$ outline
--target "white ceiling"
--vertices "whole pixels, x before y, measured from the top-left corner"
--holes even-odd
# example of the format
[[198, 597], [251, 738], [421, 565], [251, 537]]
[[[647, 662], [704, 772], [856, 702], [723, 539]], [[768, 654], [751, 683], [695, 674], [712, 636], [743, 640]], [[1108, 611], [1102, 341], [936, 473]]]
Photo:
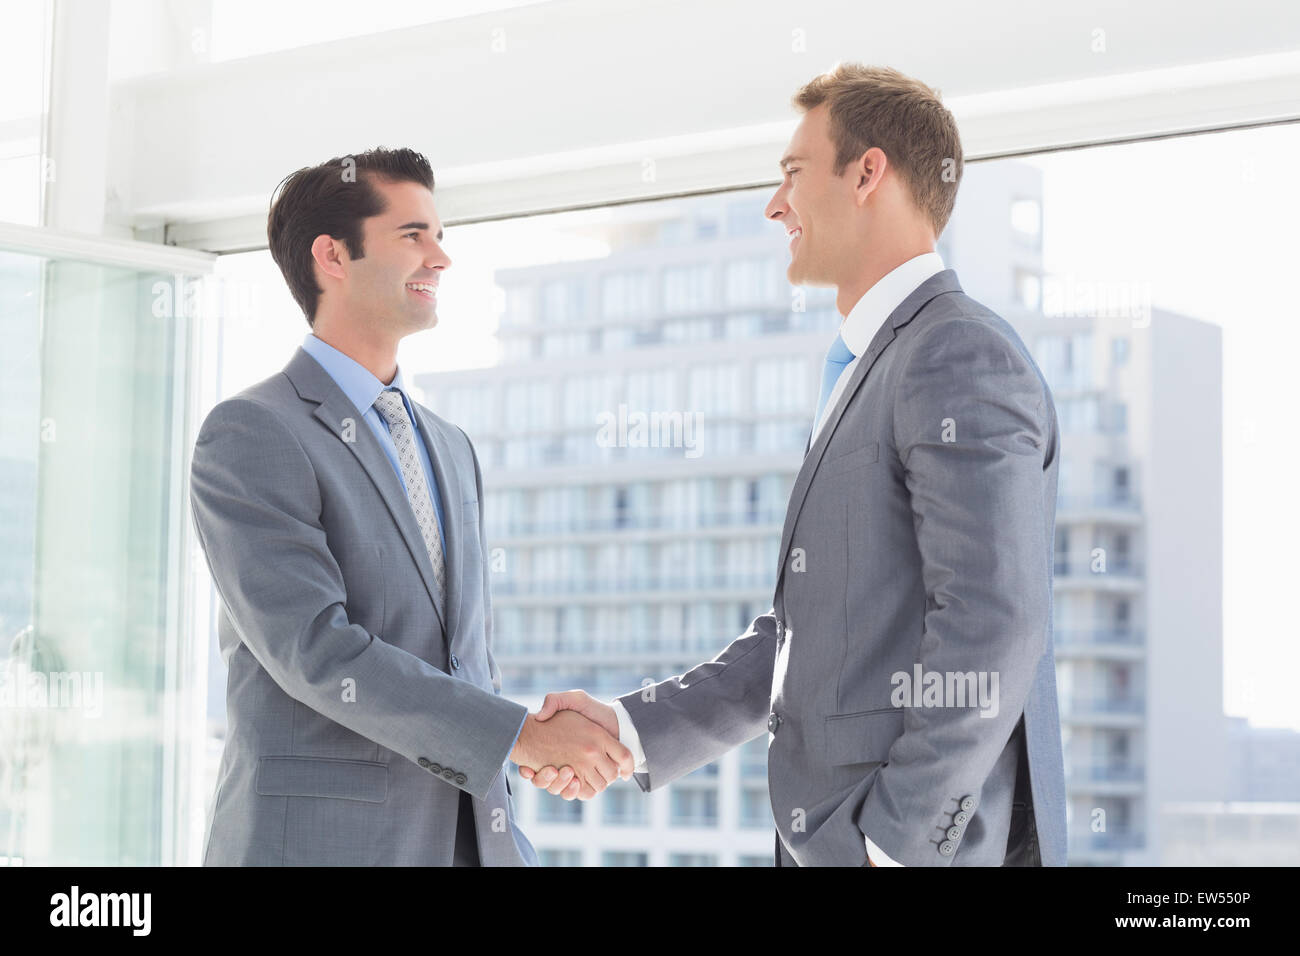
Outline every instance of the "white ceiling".
[[[939, 89], [960, 121], [968, 157], [1189, 129], [1300, 117], [1300, 3], [1240, 0], [1231, 6], [1163, 0], [932, 2], [915, 6], [762, 0], [558, 0], [538, 5], [221, 63], [196, 65], [115, 84], [111, 91], [109, 215], [119, 226], [166, 222], [262, 221], [272, 188], [292, 169], [380, 144], [413, 146], [427, 153], [451, 202], [439, 209], [447, 220], [775, 178], [775, 161], [796, 117], [789, 101], [794, 89], [838, 59], [893, 65]], [[655, 182], [645, 181], [649, 159], [656, 160]]]

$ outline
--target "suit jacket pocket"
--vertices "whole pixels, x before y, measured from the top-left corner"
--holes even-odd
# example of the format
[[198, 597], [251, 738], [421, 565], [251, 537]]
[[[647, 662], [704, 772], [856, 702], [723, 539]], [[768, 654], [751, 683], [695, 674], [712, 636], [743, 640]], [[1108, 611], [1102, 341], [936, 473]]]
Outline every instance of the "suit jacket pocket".
[[325, 797], [382, 803], [387, 799], [388, 765], [380, 762], [305, 756], [263, 756], [259, 760], [255, 789], [261, 795]]
[[891, 707], [879, 710], [828, 716], [825, 720], [826, 751], [828, 762], [833, 765], [886, 762], [892, 742], [903, 733], [904, 714], [901, 708]]
[[822, 461], [817, 471], [817, 477], [828, 477], [858, 468], [877, 461], [879, 449], [878, 442], [868, 442], [860, 447], [834, 457]]

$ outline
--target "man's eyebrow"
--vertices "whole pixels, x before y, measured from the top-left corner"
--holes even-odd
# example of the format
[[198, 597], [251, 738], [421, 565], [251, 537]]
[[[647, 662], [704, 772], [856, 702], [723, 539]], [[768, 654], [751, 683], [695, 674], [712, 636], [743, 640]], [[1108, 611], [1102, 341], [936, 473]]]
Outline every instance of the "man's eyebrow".
[[[427, 230], [430, 228], [428, 222], [413, 221], [394, 228], [394, 231], [413, 229]], [[436, 237], [438, 241], [442, 241], [444, 234], [442, 228], [440, 228]]]
[[778, 164], [783, 170], [790, 164], [794, 162], [803, 161], [805, 157], [794, 155], [787, 155], [780, 160]]

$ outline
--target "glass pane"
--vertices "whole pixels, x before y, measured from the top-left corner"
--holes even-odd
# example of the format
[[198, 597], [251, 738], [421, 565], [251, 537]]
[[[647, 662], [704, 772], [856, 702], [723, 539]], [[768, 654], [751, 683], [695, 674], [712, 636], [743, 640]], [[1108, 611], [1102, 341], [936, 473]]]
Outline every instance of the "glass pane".
[[49, 4], [43, 0], [29, 0], [23, 3], [5, 5], [4, 28], [0, 32], [0, 87], [5, 91], [0, 100], [0, 221], [30, 225], [40, 224], [44, 183], [53, 179], [55, 171], [42, 158], [42, 130], [45, 124], [45, 102], [48, 71], [48, 42]]
[[[1061, 436], [1054, 617], [1073, 862], [1160, 863], [1156, 817], [1168, 801], [1209, 800], [1207, 788], [1227, 788], [1233, 799], [1295, 799], [1294, 775], [1234, 772], [1233, 758], [1260, 767], [1293, 765], [1294, 738], [1261, 736], [1225, 710], [1278, 726], [1300, 726], [1285, 680], [1297, 651], [1275, 627], [1276, 595], [1287, 591], [1288, 543], [1300, 529], [1288, 404], [1275, 399], [1300, 344], [1284, 295], [1300, 193], [1278, 189], [1300, 140], [1296, 125], [971, 164], [939, 249], [967, 292], [1015, 326], [1052, 388]], [[492, 583], [503, 692], [533, 706], [547, 690], [578, 686], [606, 699], [709, 659], [769, 605], [786, 503], [804, 451], [827, 344], [840, 320], [831, 290], [788, 287], [784, 231], [761, 220], [767, 189], [451, 227], [438, 328], [402, 343], [401, 364], [430, 407], [466, 428], [483, 462], [489, 543], [509, 556]], [[704, 821], [719, 831], [722, 865], [771, 855], [765, 736], [720, 762], [716, 798], [681, 782], [650, 796], [649, 818], [688, 835]], [[595, 848], [607, 838], [626, 848], [601, 859], [669, 861], [665, 841], [636, 832], [617, 801], [583, 825]], [[636, 440], [632, 415], [705, 412], [698, 459], [687, 445]], [[300, 337], [306, 325], [291, 305], [257, 312], [276, 323], [249, 326], [240, 355], [281, 368], [291, 349], [270, 359], [255, 335]], [[1191, 202], [1207, 146], [1232, 172], [1213, 206]], [[1245, 862], [1275, 852], [1256, 839], [1227, 847]], [[573, 839], [541, 833], [538, 850], [565, 851]], [[1230, 757], [1211, 761], [1179, 750], [1190, 742]], [[1214, 834], [1213, 819], [1195, 818], [1180, 832]], [[1092, 834], [1093, 808], [1106, 810], [1108, 831]], [[557, 812], [532, 805], [524, 827]], [[269, 295], [283, 295], [283, 281], [267, 271]], [[610, 416], [607, 442], [600, 437], [600, 413]]]
[[0, 857], [30, 865], [141, 865], [182, 862], [203, 806], [194, 764], [192, 722], [181, 719], [192, 698], [181, 556], [188, 525], [185, 494], [185, 377], [188, 328], [177, 314], [187, 279], [90, 264], [3, 253], [0, 258], [0, 333], [8, 345], [0, 362], [4, 400], [0, 426], [0, 512], [14, 519], [3, 522], [4, 591], [0, 596], [0, 689], [6, 705], [0, 709]]

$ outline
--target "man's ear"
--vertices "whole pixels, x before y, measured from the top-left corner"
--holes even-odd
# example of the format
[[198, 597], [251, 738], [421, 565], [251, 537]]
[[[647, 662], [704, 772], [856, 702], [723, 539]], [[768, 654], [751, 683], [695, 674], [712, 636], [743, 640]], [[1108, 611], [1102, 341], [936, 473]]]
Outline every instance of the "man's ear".
[[867, 197], [879, 187], [888, 165], [886, 154], [878, 147], [871, 147], [856, 160], [853, 166], [855, 182], [855, 197], [860, 205], [865, 202]]
[[345, 254], [342, 243], [326, 234], [320, 234], [313, 242], [311, 249], [312, 255], [317, 267], [321, 269], [326, 275], [340, 279], [344, 278], [346, 274], [346, 265], [342, 258]]

